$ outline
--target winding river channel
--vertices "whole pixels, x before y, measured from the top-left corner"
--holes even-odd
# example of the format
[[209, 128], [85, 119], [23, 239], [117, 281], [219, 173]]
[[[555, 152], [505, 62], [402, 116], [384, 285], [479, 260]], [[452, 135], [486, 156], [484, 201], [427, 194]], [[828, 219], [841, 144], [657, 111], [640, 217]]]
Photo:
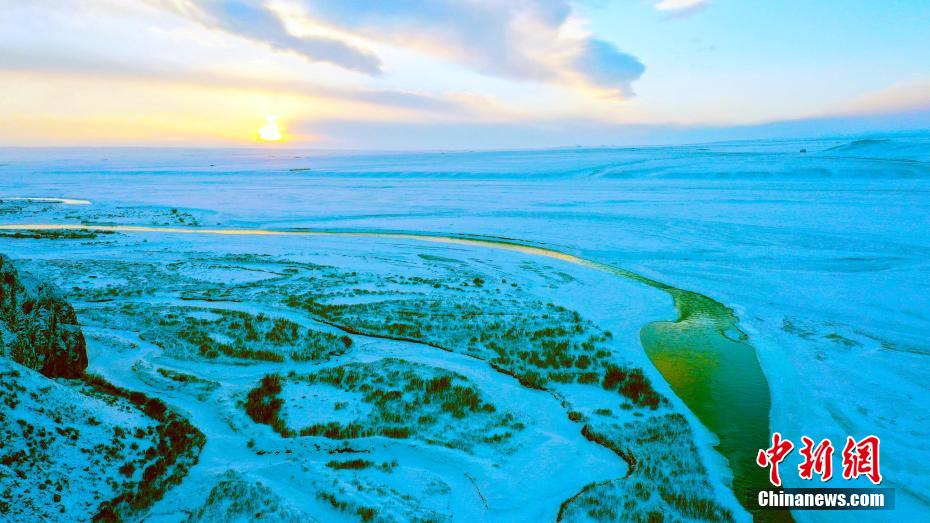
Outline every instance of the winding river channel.
[[[719, 438], [717, 449], [728, 461], [734, 475], [732, 488], [738, 500], [750, 511], [755, 504], [753, 489], [769, 488], [766, 472], [754, 464], [756, 450], [768, 446], [770, 399], [769, 388], [754, 349], [748, 342], [748, 338], [738, 327], [738, 319], [730, 308], [706, 296], [674, 287], [626, 270], [556, 250], [490, 237], [447, 236], [421, 233], [361, 231], [335, 231], [298, 229], [282, 230], [235, 228], [191, 228], [118, 225], [56, 224], [0, 224], [0, 230], [73, 230], [142, 233], [277, 236], [331, 236], [391, 238], [499, 249], [559, 260], [633, 280], [670, 294], [679, 316], [673, 321], [655, 321], [641, 328], [640, 339], [646, 354], [674, 391], [705, 426]], [[779, 519], [779, 513], [755, 514], [767, 519]], [[786, 511], [783, 518], [791, 518]]]

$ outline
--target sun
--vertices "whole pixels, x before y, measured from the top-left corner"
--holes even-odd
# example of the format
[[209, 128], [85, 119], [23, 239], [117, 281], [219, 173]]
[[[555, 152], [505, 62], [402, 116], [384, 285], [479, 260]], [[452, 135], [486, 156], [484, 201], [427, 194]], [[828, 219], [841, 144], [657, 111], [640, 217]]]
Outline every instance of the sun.
[[258, 130], [258, 134], [261, 139], [268, 142], [276, 142], [281, 140], [283, 136], [277, 122], [278, 122], [279, 117], [275, 115], [266, 115], [266, 125], [262, 127]]

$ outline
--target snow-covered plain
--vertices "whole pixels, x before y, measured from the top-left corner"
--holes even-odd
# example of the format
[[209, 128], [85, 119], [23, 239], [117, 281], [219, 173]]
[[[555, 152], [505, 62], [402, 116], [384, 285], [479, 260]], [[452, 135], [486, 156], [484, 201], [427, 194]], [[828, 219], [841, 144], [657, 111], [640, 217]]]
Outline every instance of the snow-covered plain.
[[[446, 244], [401, 237], [222, 235], [122, 232], [71, 237], [17, 237], [5, 229], [0, 249], [33, 273], [59, 283], [74, 304], [88, 336], [90, 369], [120, 386], [160, 398], [186, 414], [208, 438], [198, 465], [150, 511], [150, 519], [181, 520], [190, 517], [248, 517], [255, 508], [236, 506], [232, 492], [251, 492], [277, 519], [365, 519], [369, 507], [386, 519], [555, 520], [564, 502], [590, 484], [607, 481], [620, 492], [635, 490], [622, 480], [629, 463], [582, 435], [564, 406], [606, 426], [671, 414], [684, 414], [700, 469], [691, 479], [736, 519], [748, 518], [730, 491], [727, 463], [713, 449], [714, 437], [673, 393], [639, 347], [639, 330], [649, 322], [676, 318], [670, 297], [652, 287], [561, 259], [467, 244]], [[760, 361], [771, 394], [770, 429], [798, 443], [802, 435], [842, 442], [846, 436], [881, 436], [883, 485], [896, 488], [895, 512], [793, 512], [799, 521], [920, 519], [930, 517], [930, 481], [922, 464], [930, 461], [930, 389], [927, 385], [930, 321], [930, 138], [918, 135], [881, 139], [719, 144], [695, 147], [482, 153], [354, 154], [272, 151], [96, 150], [0, 150], [0, 224], [97, 224], [185, 228], [391, 232], [478, 236], [517, 241], [628, 270], [677, 288], [698, 292], [733, 308]], [[233, 356], [180, 358], [151, 341], [133, 315], [116, 309], [135, 302], [162, 312], [171, 307], [194, 307], [204, 322], [215, 318], [217, 308], [261, 314], [340, 336], [343, 332], [271, 297], [277, 281], [312, 273], [318, 265], [363, 275], [338, 292], [327, 287], [332, 302], [363, 309], [385, 291], [400, 302], [443, 292], [400, 285], [398, 275], [457, 282], [480, 277], [484, 283], [467, 296], [503, 295], [517, 318], [544, 302], [577, 311], [593, 328], [611, 332], [610, 359], [641, 369], [668, 403], [657, 410], [620, 408], [616, 393], [574, 383], [548, 387], [555, 395], [527, 388], [465, 349], [448, 352], [419, 345], [350, 333], [352, 349], [321, 361], [237, 362]], [[391, 357], [454, 372], [523, 427], [501, 444], [487, 443], [469, 451], [442, 445], [433, 428], [405, 441], [379, 436], [340, 441], [284, 437], [247, 417], [240, 403], [268, 373], [307, 375], [319, 369], [351, 363], [373, 364]], [[333, 414], [336, 402], [347, 403], [335, 417], [365, 417], [372, 407], [345, 391], [329, 405], [302, 407], [294, 403], [327, 390], [315, 385], [311, 391], [296, 378], [284, 384], [285, 416]], [[356, 472], [326, 465], [332, 460], [360, 456], [374, 464]], [[786, 486], [816, 486], [796, 478], [796, 453], [782, 465]], [[263, 290], [232, 296], [204, 294], [225, 284]], [[169, 371], [201, 379], [199, 387], [168, 378]], [[596, 518], [596, 512], [568, 509], [566, 519]], [[868, 486], [835, 477], [828, 486]], [[343, 442], [362, 453], [337, 453]]]

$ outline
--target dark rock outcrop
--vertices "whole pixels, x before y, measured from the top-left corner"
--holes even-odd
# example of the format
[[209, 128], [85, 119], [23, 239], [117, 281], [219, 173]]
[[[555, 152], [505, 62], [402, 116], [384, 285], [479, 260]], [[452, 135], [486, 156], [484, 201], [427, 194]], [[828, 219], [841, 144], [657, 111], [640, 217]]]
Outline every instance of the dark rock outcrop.
[[77, 378], [82, 376], [88, 364], [85, 340], [78, 324], [73, 307], [63, 299], [57, 289], [51, 284], [37, 282], [26, 274], [20, 274], [7, 256], [0, 254], [0, 354], [28, 367], [37, 370], [47, 377]]

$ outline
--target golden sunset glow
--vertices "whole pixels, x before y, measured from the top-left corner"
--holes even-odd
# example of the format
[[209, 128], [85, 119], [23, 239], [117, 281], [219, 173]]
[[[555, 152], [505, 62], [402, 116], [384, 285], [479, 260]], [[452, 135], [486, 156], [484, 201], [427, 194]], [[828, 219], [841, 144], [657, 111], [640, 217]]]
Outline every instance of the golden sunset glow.
[[276, 142], [282, 140], [283, 136], [277, 122], [278, 122], [279, 117], [274, 115], [268, 115], [266, 118], [266, 125], [259, 129], [258, 133], [261, 140], [268, 142]]
[[[578, 145], [679, 143], [745, 136], [747, 125], [761, 136], [809, 133], [809, 124], [835, 133], [835, 118], [848, 119], [850, 128], [876, 130], [886, 125], [925, 129], [930, 115], [930, 54], [900, 56], [899, 49], [925, 49], [926, 11], [919, 0], [906, 0], [890, 12], [864, 0], [849, 12], [853, 26], [834, 18], [828, 2], [807, 2], [802, 12], [780, 5], [771, 16], [746, 10], [741, 4], [708, 0], [644, 0], [633, 2], [599, 2], [535, 0], [507, 3], [450, 0], [435, 9], [409, 9], [391, 2], [325, 2], [318, 0], [147, 0], [141, 1], [85, 0], [78, 2], [6, 2], [0, 20], [0, 146], [247, 146], [280, 144], [353, 149], [539, 148]], [[866, 53], [839, 78], [817, 64], [838, 63], [832, 48], [822, 48], [824, 38], [839, 42], [851, 35], [869, 35], [849, 53]], [[778, 38], [759, 38], [773, 17], [796, 23], [792, 52], [783, 52]], [[874, 33], [875, 16], [895, 18], [894, 31]], [[800, 23], [804, 20], [829, 20], [837, 26], [820, 28]], [[699, 77], [688, 67], [672, 67], [680, 62], [704, 71]], [[695, 85], [682, 94], [680, 85]]]

